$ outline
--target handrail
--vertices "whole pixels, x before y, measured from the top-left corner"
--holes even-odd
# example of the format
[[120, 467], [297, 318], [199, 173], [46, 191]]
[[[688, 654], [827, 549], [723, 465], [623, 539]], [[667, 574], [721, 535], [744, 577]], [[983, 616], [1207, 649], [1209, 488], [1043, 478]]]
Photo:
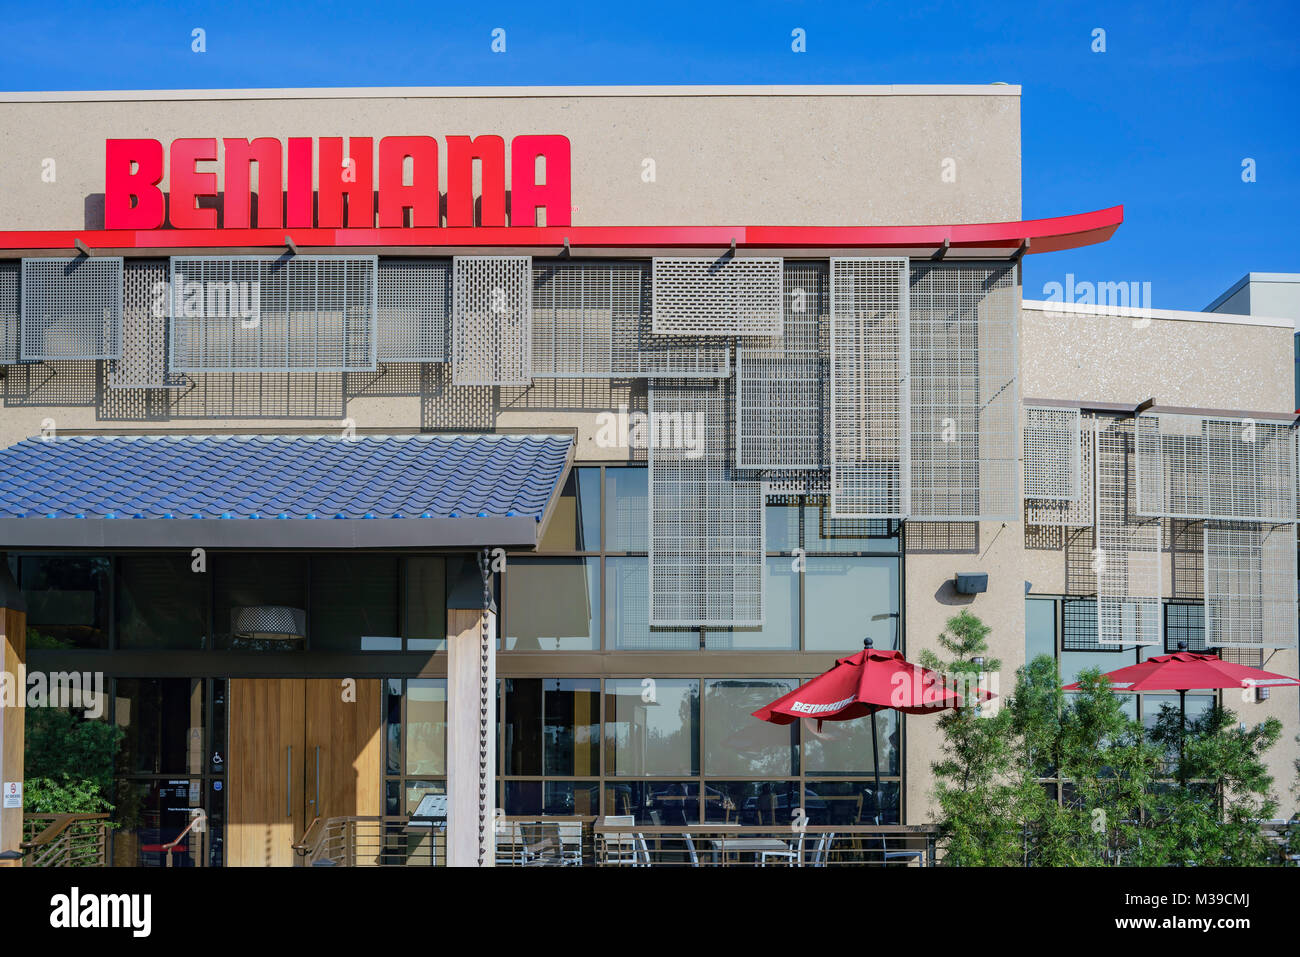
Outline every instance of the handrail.
[[[298, 842], [292, 845], [292, 849], [300, 856], [304, 856], [313, 852], [318, 848], [308, 846], [308, 838], [316, 827], [322, 823], [322, 819], [318, 814], [311, 822], [306, 829]], [[317, 838], [316, 843], [317, 847], [320, 845], [321, 839]], [[326, 827], [324, 832], [328, 833], [328, 828]]]
[[20, 848], [29, 849], [50, 844], [73, 824], [86, 821], [99, 820], [108, 820], [108, 813], [84, 814], [53, 814], [54, 821], [32, 839], [20, 843]]

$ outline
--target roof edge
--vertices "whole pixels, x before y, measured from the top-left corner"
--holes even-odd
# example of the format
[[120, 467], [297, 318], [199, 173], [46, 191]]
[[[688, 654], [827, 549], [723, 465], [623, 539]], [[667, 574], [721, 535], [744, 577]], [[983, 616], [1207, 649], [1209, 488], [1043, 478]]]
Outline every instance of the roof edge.
[[1247, 325], [1293, 329], [1296, 323], [1291, 319], [1206, 312], [1114, 306], [1024, 299], [1021, 304], [1023, 309], [1039, 312], [1124, 318], [1146, 318], [1173, 321], [1182, 321], [1216, 323], [1234, 325]]

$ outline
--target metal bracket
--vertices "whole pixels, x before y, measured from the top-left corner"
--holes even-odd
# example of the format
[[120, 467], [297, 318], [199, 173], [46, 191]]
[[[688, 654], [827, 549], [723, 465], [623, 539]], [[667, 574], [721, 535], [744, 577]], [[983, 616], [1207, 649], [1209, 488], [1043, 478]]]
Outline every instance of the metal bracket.
[[950, 238], [945, 237], [940, 247], [932, 254], [930, 258], [935, 261], [943, 260], [950, 248], [951, 243]]
[[284, 243], [289, 250], [291, 255], [298, 255], [299, 251], [298, 247], [289, 234], [286, 234], [284, 238]]
[[74, 240], [74, 245], [79, 252], [86, 257], [90, 257], [94, 255], [93, 250], [88, 247], [79, 237]]
[[1011, 255], [1010, 260], [1013, 262], [1019, 262], [1031, 247], [1031, 241], [1029, 238], [1025, 238], [1017, 250]]

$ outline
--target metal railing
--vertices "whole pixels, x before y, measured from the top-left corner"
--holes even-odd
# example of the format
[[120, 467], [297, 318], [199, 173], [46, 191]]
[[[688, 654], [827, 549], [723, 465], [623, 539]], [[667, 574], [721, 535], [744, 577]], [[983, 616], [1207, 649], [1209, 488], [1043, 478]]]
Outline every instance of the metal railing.
[[670, 827], [599, 823], [593, 828], [596, 866], [664, 866], [758, 866], [827, 867], [850, 866], [934, 866], [936, 829], [928, 826], [892, 825], [837, 825], [796, 828], [706, 824]]
[[24, 815], [24, 839], [21, 845], [25, 857], [22, 865], [36, 867], [101, 867], [107, 865], [107, 852], [108, 814], [29, 814]]
[[442, 827], [413, 824], [404, 816], [347, 816], [313, 820], [299, 842], [293, 845], [294, 850], [307, 866], [383, 867], [398, 866], [441, 866], [445, 864], [445, 831]]

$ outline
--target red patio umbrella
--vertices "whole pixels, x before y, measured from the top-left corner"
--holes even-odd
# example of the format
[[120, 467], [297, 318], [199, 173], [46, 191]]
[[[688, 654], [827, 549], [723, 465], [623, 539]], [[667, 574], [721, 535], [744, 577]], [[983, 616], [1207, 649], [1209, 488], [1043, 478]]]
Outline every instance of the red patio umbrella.
[[[833, 668], [753, 713], [755, 717], [779, 725], [787, 725], [802, 718], [816, 718], [819, 726], [826, 720], [844, 721], [873, 714], [886, 708], [910, 714], [923, 714], [962, 706], [966, 700], [962, 690], [942, 674], [907, 661], [899, 651], [879, 651], [872, 648], [872, 639], [864, 639], [864, 649], [856, 654], [838, 660]], [[877, 821], [880, 813], [877, 729], [874, 720], [871, 724], [876, 811]], [[982, 701], [996, 696], [980, 687], [975, 694]]]
[[[1185, 651], [1185, 642], [1179, 642], [1179, 652], [1155, 657], [1104, 674], [1115, 691], [1133, 693], [1155, 691], [1178, 691], [1180, 698], [1180, 756], [1182, 747], [1181, 732], [1185, 725], [1185, 698], [1187, 690], [1260, 686], [1283, 687], [1300, 685], [1300, 680], [1250, 667], [1224, 661], [1215, 655]], [[1076, 682], [1062, 687], [1066, 691], [1078, 691], [1080, 685]]]

